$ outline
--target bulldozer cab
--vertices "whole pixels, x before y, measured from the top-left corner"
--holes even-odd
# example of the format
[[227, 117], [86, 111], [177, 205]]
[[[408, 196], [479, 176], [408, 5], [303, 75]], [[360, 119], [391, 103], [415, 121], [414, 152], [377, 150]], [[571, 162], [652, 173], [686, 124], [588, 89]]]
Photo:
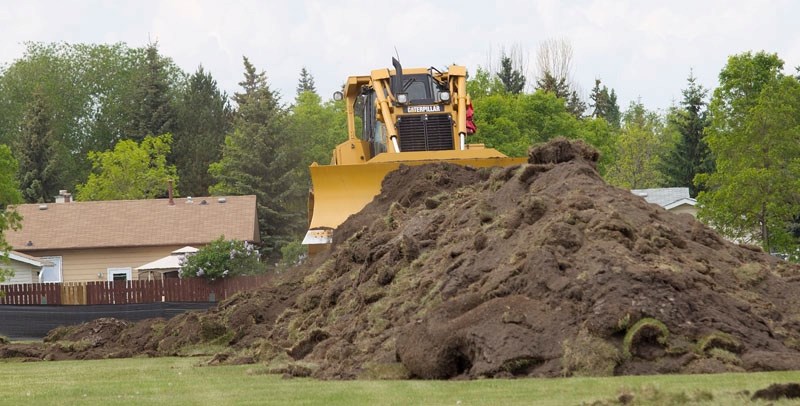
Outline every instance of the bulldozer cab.
[[[448, 83], [436, 79], [434, 74], [443, 75], [432, 67], [425, 73], [403, 74], [398, 62], [394, 72], [390, 72], [388, 87], [383, 87], [384, 99], [393, 100], [393, 124], [399, 131], [399, 146], [401, 151], [417, 151], [453, 149], [453, 143], [446, 141], [452, 137], [453, 118], [447, 113], [443, 104], [449, 102], [449, 97], [441, 95], [449, 94]], [[369, 144], [369, 152], [371, 157], [388, 152], [388, 131], [379, 107], [380, 102], [373, 84], [363, 84], [360, 90], [360, 95], [354, 99], [353, 111], [357, 124], [359, 138]], [[425, 114], [432, 110], [441, 113], [437, 118], [426, 115], [416, 120], [438, 120], [448, 128], [440, 128], [439, 135], [446, 142], [432, 143], [418, 140], [413, 142], [412, 138], [425, 138], [425, 128], [418, 126], [409, 129], [409, 122], [414, 121], [413, 117], [403, 117], [408, 114], [421, 113]], [[414, 106], [424, 106], [419, 108]]]

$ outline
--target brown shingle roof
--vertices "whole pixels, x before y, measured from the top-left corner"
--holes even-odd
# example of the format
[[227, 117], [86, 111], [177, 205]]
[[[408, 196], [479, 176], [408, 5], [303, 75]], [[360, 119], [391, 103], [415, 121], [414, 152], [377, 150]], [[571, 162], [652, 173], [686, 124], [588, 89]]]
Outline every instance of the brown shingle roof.
[[200, 245], [208, 243], [222, 235], [229, 239], [259, 241], [256, 214], [256, 196], [228, 196], [222, 204], [217, 197], [193, 198], [191, 204], [184, 198], [174, 199], [175, 205], [169, 205], [167, 199], [77, 202], [54, 204], [47, 204], [45, 210], [40, 209], [40, 204], [25, 204], [17, 206], [17, 210], [23, 217], [21, 230], [6, 232], [6, 238], [15, 250], [33, 251], [37, 250], [112, 247], [156, 246], [163, 245]]

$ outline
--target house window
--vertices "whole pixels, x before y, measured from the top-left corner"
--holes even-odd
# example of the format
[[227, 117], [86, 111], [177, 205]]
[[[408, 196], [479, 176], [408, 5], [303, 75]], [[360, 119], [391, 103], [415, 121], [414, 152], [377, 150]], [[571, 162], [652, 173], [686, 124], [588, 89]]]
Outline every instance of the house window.
[[58, 283], [63, 281], [62, 276], [62, 256], [44, 256], [40, 258], [43, 259], [45, 263], [49, 263], [50, 265], [43, 266], [43, 267], [39, 275], [39, 281], [44, 283], [49, 282], [53, 282]]
[[124, 281], [132, 279], [132, 268], [128, 267], [129, 268], [108, 268], [107, 271], [108, 281]]

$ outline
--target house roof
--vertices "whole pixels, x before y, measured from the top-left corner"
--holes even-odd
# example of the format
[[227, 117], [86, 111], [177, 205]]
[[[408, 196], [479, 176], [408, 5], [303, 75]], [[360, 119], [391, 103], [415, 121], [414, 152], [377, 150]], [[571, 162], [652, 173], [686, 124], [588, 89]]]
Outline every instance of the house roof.
[[696, 199], [690, 198], [684, 198], [679, 200], [678, 200], [668, 204], [669, 205], [667, 205], [663, 207], [667, 210], [671, 210], [674, 208], [685, 205], [691, 206], [695, 206], [698, 204], [697, 203]]
[[25, 254], [20, 252], [14, 251], [8, 251], [8, 257], [12, 260], [24, 263], [40, 268], [49, 263], [50, 262], [44, 261], [40, 258]]
[[687, 187], [674, 187], [672, 188], [637, 189], [630, 190], [632, 193], [645, 199], [649, 203], [657, 204], [665, 208], [668, 206], [674, 207], [673, 203], [686, 199], [693, 201], [696, 199], [690, 199], [689, 188]]
[[101, 201], [40, 204], [25, 204], [16, 206], [17, 212], [23, 216], [21, 230], [6, 231], [6, 239], [13, 249], [28, 252], [40, 250], [177, 245], [204, 245], [223, 235], [227, 238], [259, 242], [256, 209], [256, 196], [245, 196], [177, 198], [171, 206], [168, 199]]

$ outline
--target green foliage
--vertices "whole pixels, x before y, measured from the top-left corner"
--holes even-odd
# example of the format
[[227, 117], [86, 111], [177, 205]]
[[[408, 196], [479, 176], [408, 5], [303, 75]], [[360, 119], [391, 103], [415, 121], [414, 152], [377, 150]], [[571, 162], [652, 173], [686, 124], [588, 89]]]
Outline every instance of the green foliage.
[[697, 196], [701, 206], [699, 216], [726, 236], [760, 244], [766, 252], [781, 251], [794, 251], [798, 240], [789, 230], [789, 225], [800, 212], [800, 199], [797, 192], [800, 178], [800, 144], [796, 142], [800, 125], [800, 83], [793, 77], [783, 76], [780, 72], [784, 62], [774, 54], [748, 53], [730, 57], [728, 63], [720, 74], [720, 85], [715, 91], [710, 106], [712, 120], [705, 139], [715, 159], [716, 171], [699, 175], [696, 180], [708, 188]]
[[670, 186], [689, 187], [691, 196], [696, 196], [699, 191], [693, 180], [698, 173], [707, 173], [713, 171], [713, 160], [707, 145], [703, 138], [704, 132], [709, 124], [705, 99], [707, 92], [702, 86], [697, 84], [694, 76], [690, 74], [687, 88], [683, 90], [683, 98], [680, 108], [673, 108], [670, 112], [667, 119], [669, 123], [679, 134], [677, 143], [663, 158], [661, 170], [665, 177], [666, 183]]
[[238, 240], [226, 240], [221, 236], [195, 253], [187, 255], [181, 267], [181, 277], [201, 277], [211, 280], [242, 275], [261, 273], [264, 267], [259, 261], [259, 254], [250, 243]]
[[[86, 159], [89, 151], [101, 151], [112, 148], [117, 141], [135, 136], [140, 138], [146, 134], [139, 134], [136, 116], [140, 111], [140, 98], [136, 95], [142, 93], [146, 66], [146, 53], [144, 48], [130, 48], [121, 43], [99, 45], [95, 44], [37, 43], [26, 43], [25, 55], [0, 69], [0, 143], [15, 145], [21, 135], [23, 118], [33, 102], [37, 92], [41, 93], [49, 112], [49, 125], [56, 148], [54, 161], [61, 179], [60, 189], [73, 189], [76, 184], [85, 181], [91, 166]], [[177, 88], [183, 79], [183, 74], [171, 60], [162, 57], [164, 75], [171, 89]]]
[[492, 75], [488, 70], [478, 67], [473, 77], [468, 80], [467, 85], [468, 94], [474, 99], [496, 94], [500, 94], [505, 93], [505, 88], [501, 80], [496, 75]]
[[216, 181], [210, 192], [217, 194], [242, 195], [253, 194], [257, 196], [257, 207], [261, 239], [266, 249], [265, 254], [276, 259], [280, 254], [279, 247], [297, 238], [305, 227], [307, 184], [301, 147], [303, 140], [286, 133], [286, 113], [279, 105], [278, 95], [269, 89], [265, 72], [257, 73], [254, 66], [244, 57], [245, 79], [240, 84], [244, 91], [233, 96], [239, 108], [234, 119], [234, 131], [226, 136], [221, 160], [211, 165], [209, 170]]
[[301, 240], [295, 240], [281, 247], [281, 254], [282, 254], [280, 263], [282, 267], [287, 267], [299, 264], [305, 259], [306, 255], [306, 247], [302, 245]]
[[544, 142], [557, 136], [564, 136], [570, 138], [577, 138], [579, 122], [566, 111], [563, 101], [559, 99], [552, 94], [539, 91], [535, 93], [514, 95], [508, 94], [497, 94], [481, 98], [474, 99], [478, 132], [470, 138], [472, 142], [482, 142], [510, 156], [524, 156], [527, 152], [527, 148], [534, 143]]
[[22, 197], [15, 175], [18, 165], [7, 145], [0, 144], [0, 282], [10, 275], [12, 271], [2, 268], [2, 261], [7, 258], [7, 253], [11, 248], [5, 239], [4, 234], [6, 230], [17, 230], [21, 225], [22, 218], [14, 209], [12, 205], [22, 202]]
[[50, 201], [60, 188], [56, 162], [57, 157], [56, 148], [50, 121], [50, 115], [45, 103], [44, 96], [41, 92], [37, 91], [31, 104], [25, 114], [20, 134], [16, 144], [16, 152], [19, 162], [18, 177], [24, 200], [30, 203]]
[[470, 137], [470, 142], [481, 142], [510, 156], [525, 156], [530, 145], [547, 141], [558, 136], [564, 136], [571, 139], [583, 139], [597, 148], [602, 153], [598, 169], [603, 175], [614, 162], [616, 153], [616, 132], [602, 119], [578, 119], [568, 111], [564, 102], [552, 93], [538, 91], [532, 94], [511, 95], [506, 93], [498, 93], [474, 99], [478, 132]]
[[664, 185], [664, 178], [659, 169], [661, 158], [674, 142], [675, 135], [666, 128], [660, 116], [656, 112], [647, 111], [641, 102], [632, 102], [624, 117], [624, 125], [617, 139], [616, 154], [616, 160], [607, 173], [607, 181], [613, 185], [629, 189], [650, 188], [660, 187]]
[[623, 355], [626, 359], [630, 359], [632, 356], [632, 348], [636, 340], [641, 338], [641, 335], [646, 332], [657, 334], [657, 340], [660, 344], [665, 345], [669, 336], [669, 330], [663, 322], [653, 318], [643, 318], [638, 321], [628, 329], [623, 341]]
[[166, 191], [166, 186], [169, 179], [177, 180], [176, 168], [172, 165], [167, 165], [166, 158], [170, 151], [172, 137], [169, 133], [156, 137], [148, 136], [139, 144], [131, 140], [125, 140], [118, 143], [113, 151], [97, 152], [90, 152], [89, 157], [94, 171], [85, 184], [78, 185], [76, 198], [83, 201], [96, 200], [118, 200], [149, 199], [164, 195]]
[[298, 95], [292, 108], [287, 127], [287, 136], [302, 141], [306, 146], [303, 150], [304, 179], [308, 179], [306, 167], [313, 162], [325, 165], [330, 164], [333, 148], [347, 139], [346, 127], [346, 117], [344, 101], [330, 101], [323, 104], [320, 97], [316, 93], [310, 92], [303, 92]]
[[231, 129], [233, 112], [226, 93], [220, 91], [210, 73], [205, 72], [201, 66], [189, 79], [187, 87], [181, 94], [176, 105], [176, 128], [171, 156], [180, 178], [178, 188], [185, 196], [206, 196], [214, 180], [208, 172], [210, 164], [221, 159], [225, 136]]

